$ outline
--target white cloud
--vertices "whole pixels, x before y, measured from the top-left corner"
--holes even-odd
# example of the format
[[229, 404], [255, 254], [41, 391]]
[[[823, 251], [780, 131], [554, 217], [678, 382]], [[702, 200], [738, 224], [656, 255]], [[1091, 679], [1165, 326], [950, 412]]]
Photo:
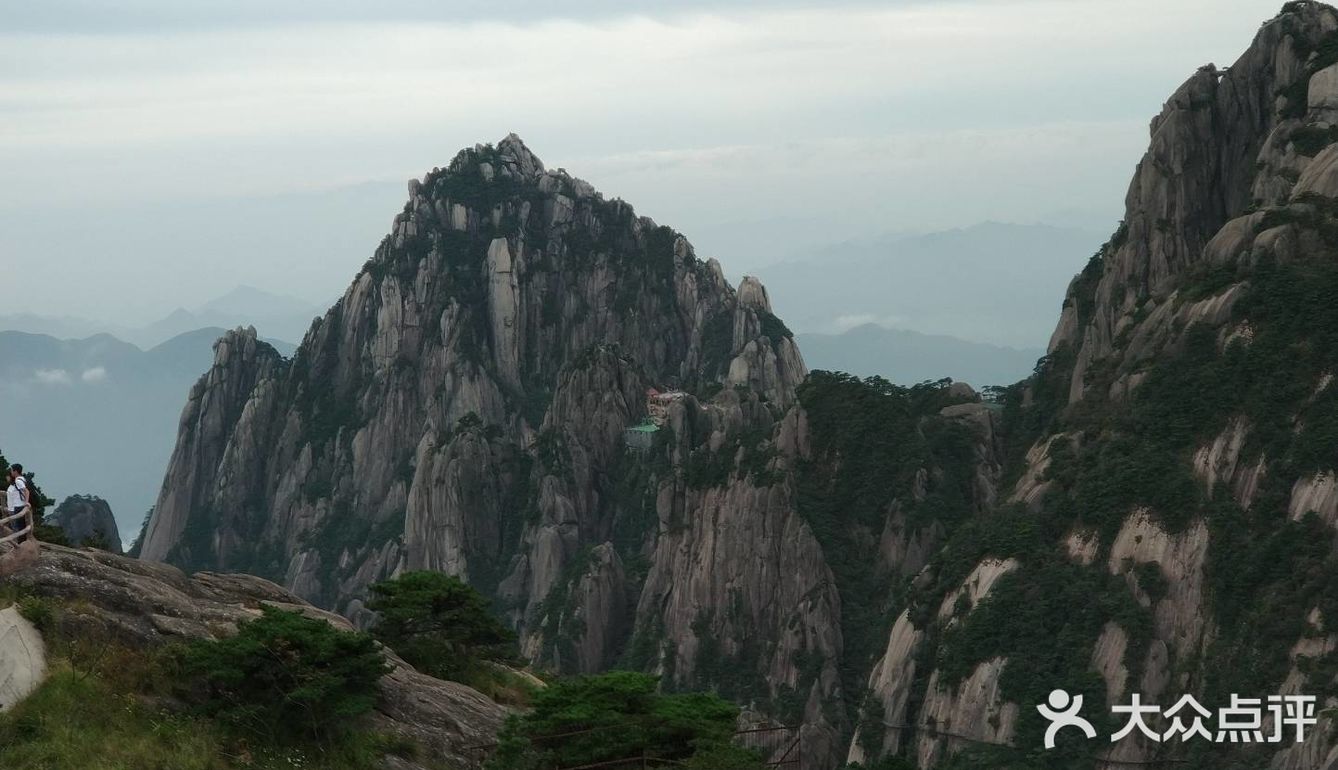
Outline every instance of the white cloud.
[[84, 370], [81, 375], [81, 380], [86, 383], [94, 383], [101, 382], [107, 379], [107, 372], [105, 367], [98, 366]]
[[35, 379], [39, 384], [48, 385], [69, 385], [72, 381], [69, 373], [63, 369], [39, 369], [35, 371]]
[[[515, 131], [556, 137], [556, 144], [617, 151], [692, 145], [717, 146], [741, 138], [775, 142], [885, 133], [896, 124], [918, 130], [985, 126], [1017, 116], [997, 114], [1011, 103], [1036, 119], [1075, 118], [1095, 93], [1127, 109], [1126, 80], [1150, 81], [1159, 100], [1206, 58], [1233, 57], [1248, 43], [1247, 34], [1267, 13], [1256, 4], [1187, 0], [1169, 7], [1159, 0], [1030, 0], [1022, 2], [736, 11], [666, 18], [624, 17], [604, 21], [340, 23], [107, 35], [0, 34], [9, 65], [0, 78], [0, 157], [74, 151], [102, 158], [113, 149], [151, 157], [163, 144], [189, 146], [195, 156], [184, 170], [171, 161], [152, 162], [138, 186], [195, 185], [194, 171], [210, 171], [211, 186], [235, 191], [312, 182], [312, 172], [329, 181], [416, 172], [446, 158], [424, 154], [402, 167], [382, 140], [394, 138], [440, 153]], [[369, 167], [337, 150], [352, 144], [368, 149]], [[291, 153], [273, 169], [270, 143]], [[202, 140], [232, 151], [198, 153]], [[125, 195], [124, 185], [110, 184], [103, 192]], [[1136, 105], [1135, 115], [1145, 122], [1149, 105]], [[1139, 57], [1119, 56], [1137, 42]]]
[[[1277, 11], [1278, 0], [1003, 0], [980, 2], [825, 5], [759, 3], [631, 16], [616, 2], [574, 18], [494, 12], [426, 14], [423, 21], [376, 21], [371, 2], [326, 24], [260, 15], [247, 24], [110, 25], [103, 32], [51, 33], [47, 22], [0, 34], [0, 173], [0, 263], [22, 257], [28, 244], [41, 244], [44, 259], [29, 266], [31, 281], [61, 287], [62, 312], [124, 313], [125, 295], [161, 297], [165, 314], [173, 300], [225, 279], [223, 262], [158, 236], [163, 202], [253, 200], [374, 180], [405, 179], [447, 162], [457, 149], [517, 131], [549, 165], [562, 166], [686, 234], [731, 220], [805, 220], [834, 241], [881, 231], [966, 225], [986, 219], [1029, 221], [1062, 207], [1094, 210], [1115, 219], [1130, 175], [1147, 141], [1147, 121], [1182, 80], [1208, 59], [1226, 64], [1243, 50], [1260, 22]], [[336, 264], [322, 244], [296, 242], [280, 261], [268, 253], [239, 251], [225, 261], [230, 276], [261, 271], [278, 285], [320, 284], [330, 274], [350, 278], [386, 230], [397, 203], [340, 237], [362, 250]], [[104, 245], [105, 232], [27, 214], [73, 207], [126, 209], [122, 222], [153, 222]], [[732, 272], [759, 266], [707, 248]], [[292, 236], [276, 225], [273, 240]]]

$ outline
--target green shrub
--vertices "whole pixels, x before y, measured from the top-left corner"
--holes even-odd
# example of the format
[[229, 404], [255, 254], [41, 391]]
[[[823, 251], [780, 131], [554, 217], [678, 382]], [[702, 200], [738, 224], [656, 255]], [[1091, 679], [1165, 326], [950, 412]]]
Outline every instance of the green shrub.
[[499, 749], [485, 766], [490, 770], [533, 770], [546, 767], [569, 767], [643, 756], [684, 763], [699, 753], [723, 753], [733, 734], [739, 709], [712, 694], [700, 693], [661, 694], [657, 690], [657, 677], [645, 674], [621, 671], [558, 681], [535, 695], [532, 712], [510, 717], [499, 736]]
[[324, 737], [344, 732], [351, 721], [371, 710], [375, 706], [377, 680], [390, 670], [377, 644], [368, 634], [341, 631], [322, 620], [266, 606], [261, 617], [242, 624], [235, 636], [218, 640], [195, 640], [185, 648], [182, 663], [201, 710], [249, 733], [268, 738]]
[[474, 589], [456, 577], [437, 572], [415, 571], [373, 586], [369, 609], [381, 614], [372, 634], [419, 669], [439, 678], [461, 680], [483, 660], [503, 660], [514, 657], [515, 635], [490, 613], [486, 599]]
[[763, 336], [766, 336], [773, 344], [777, 344], [783, 339], [792, 338], [793, 334], [784, 323], [783, 321], [769, 311], [760, 311], [761, 331]]
[[1338, 127], [1311, 125], [1299, 127], [1291, 133], [1290, 139], [1297, 153], [1306, 157], [1313, 157], [1319, 154], [1324, 148], [1338, 140]]
[[96, 530], [83, 540], [80, 546], [84, 548], [106, 551], [112, 551], [111, 543], [106, 534], [100, 530]]
[[1146, 562], [1135, 565], [1134, 570], [1139, 586], [1154, 604], [1158, 602], [1167, 595], [1169, 588], [1169, 582], [1164, 575], [1158, 562]]
[[[234, 734], [215, 721], [160, 708], [160, 700], [143, 698], [104, 672], [72, 669], [64, 660], [56, 659], [46, 680], [31, 696], [0, 717], [0, 766], [8, 770], [291, 770], [302, 767], [314, 770], [370, 770], [384, 768], [387, 754], [413, 759], [419, 746], [402, 738], [369, 732], [350, 732], [319, 744], [267, 744]], [[127, 651], [128, 658], [118, 655], [113, 666], [128, 662], [135, 666], [135, 651]], [[420, 760], [427, 767], [440, 767]]]
[[18, 613], [39, 630], [46, 631], [53, 627], [55, 616], [55, 609], [53, 603], [44, 597], [34, 596], [24, 596], [17, 601]]
[[948, 379], [904, 388], [877, 377], [862, 379], [846, 373], [813, 371], [798, 390], [798, 397], [809, 417], [813, 454], [797, 463], [796, 486], [797, 509], [822, 546], [841, 596], [845, 665], [842, 670], [846, 716], [853, 721], [869, 664], [880, 651], [896, 609], [870, 598], [894, 593], [894, 579], [879, 569], [878, 538], [894, 500], [904, 514], [910, 533], [926, 527], [948, 533], [970, 518], [970, 473], [973, 436], [961, 422], [941, 417], [937, 412], [954, 402]]
[[[193, 686], [196, 693], [205, 692], [206, 684], [186, 679], [181, 648], [129, 646], [100, 632], [98, 624], [57, 622], [44, 631], [50, 674], [37, 690], [0, 717], [0, 766], [6, 770], [140, 770], [291, 770], [296, 767], [318, 770], [371, 770], [385, 767], [388, 754], [415, 760], [420, 748], [413, 740], [362, 729], [327, 732], [314, 739], [277, 740], [237, 726], [231, 722], [181, 708], [177, 695]], [[39, 600], [27, 603], [41, 613], [61, 612], [74, 616], [87, 610], [82, 604]], [[7, 593], [23, 604], [26, 596], [7, 585]], [[416, 761], [425, 767], [442, 768], [419, 757]]]

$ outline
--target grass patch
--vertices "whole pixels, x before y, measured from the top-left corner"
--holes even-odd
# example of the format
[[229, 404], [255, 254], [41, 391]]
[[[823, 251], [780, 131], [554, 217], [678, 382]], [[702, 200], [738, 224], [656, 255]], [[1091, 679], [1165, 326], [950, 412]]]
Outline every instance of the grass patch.
[[[18, 605], [22, 614], [42, 628], [48, 650], [49, 672], [45, 683], [11, 711], [0, 715], [0, 768], [7, 770], [289, 770], [375, 770], [383, 767], [386, 755], [405, 757], [434, 770], [447, 770], [447, 766], [420, 759], [416, 742], [370, 730], [364, 722], [353, 718], [316, 738], [269, 740], [191, 707], [190, 699], [199, 695], [183, 666], [183, 647], [167, 645], [134, 649], [96, 633], [74, 618], [85, 610], [82, 605], [33, 596], [12, 585], [0, 588], [0, 607]], [[62, 628], [84, 628], [78, 635], [62, 634]]]
[[0, 717], [0, 765], [9, 770], [208, 770], [320, 768], [331, 770], [369, 770], [380, 767], [385, 754], [413, 754], [414, 747], [389, 737], [365, 732], [347, 734], [325, 745], [266, 747], [254, 745], [233, 735], [214, 722], [182, 715], [133, 693], [126, 692], [97, 672], [81, 671], [65, 659], [57, 659], [45, 684], [11, 712]]

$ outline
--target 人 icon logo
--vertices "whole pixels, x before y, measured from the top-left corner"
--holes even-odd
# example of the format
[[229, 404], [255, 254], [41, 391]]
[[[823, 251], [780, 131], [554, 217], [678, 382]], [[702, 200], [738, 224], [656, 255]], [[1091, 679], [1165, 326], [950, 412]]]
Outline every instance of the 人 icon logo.
[[1088, 739], [1094, 738], [1097, 732], [1090, 722], [1079, 715], [1083, 704], [1083, 695], [1074, 696], [1062, 689], [1056, 689], [1050, 693], [1047, 704], [1041, 704], [1036, 707], [1040, 714], [1051, 722], [1044, 736], [1045, 749], [1053, 749], [1055, 745], [1055, 738], [1060, 730], [1070, 727], [1081, 730]]

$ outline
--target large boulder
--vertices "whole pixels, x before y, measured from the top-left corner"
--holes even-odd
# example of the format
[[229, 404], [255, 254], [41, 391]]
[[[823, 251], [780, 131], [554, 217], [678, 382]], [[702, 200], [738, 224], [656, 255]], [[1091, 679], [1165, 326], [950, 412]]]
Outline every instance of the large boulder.
[[0, 611], [0, 713], [8, 710], [34, 690], [45, 677], [46, 667], [44, 647], [40, 636], [35, 628], [13, 606]]

